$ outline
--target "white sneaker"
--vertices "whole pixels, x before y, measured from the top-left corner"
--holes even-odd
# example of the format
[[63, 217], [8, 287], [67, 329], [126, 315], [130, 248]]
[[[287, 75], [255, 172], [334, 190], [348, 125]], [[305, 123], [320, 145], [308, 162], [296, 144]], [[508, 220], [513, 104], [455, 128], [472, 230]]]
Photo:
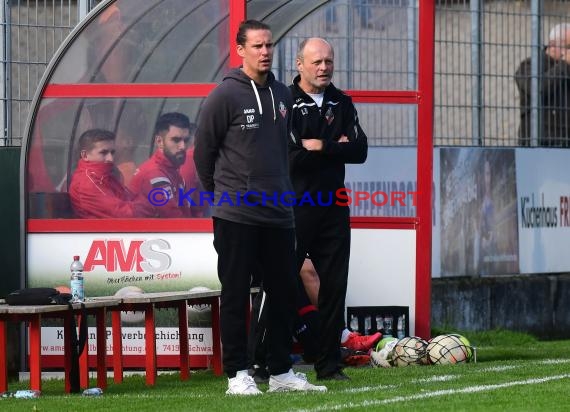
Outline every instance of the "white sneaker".
[[228, 379], [228, 388], [225, 394], [232, 395], [258, 395], [263, 393], [258, 389], [253, 377], [249, 376], [247, 369], [242, 371], [238, 371], [235, 377]]
[[308, 382], [305, 374], [301, 373], [294, 373], [291, 368], [288, 372], [278, 375], [271, 375], [269, 379], [269, 388], [268, 392], [293, 391], [314, 391], [323, 392], [327, 391], [327, 387], [314, 385]]

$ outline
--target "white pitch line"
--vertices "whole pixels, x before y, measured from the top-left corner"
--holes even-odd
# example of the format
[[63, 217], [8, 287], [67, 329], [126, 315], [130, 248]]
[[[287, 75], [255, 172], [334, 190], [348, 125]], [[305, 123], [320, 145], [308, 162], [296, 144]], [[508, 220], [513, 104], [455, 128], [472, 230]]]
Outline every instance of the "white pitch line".
[[369, 400], [358, 403], [352, 402], [339, 405], [323, 405], [319, 407], [311, 409], [301, 409], [296, 412], [322, 411], [348, 409], [351, 408], [359, 408], [415, 400], [458, 394], [482, 392], [522, 385], [530, 385], [543, 383], [555, 380], [570, 378], [570, 374], [563, 374], [561, 375], [549, 376], [541, 378], [536, 378], [519, 381], [507, 382], [499, 384], [474, 386], [461, 389], [454, 389], [440, 390], [413, 395], [405, 396], [401, 396], [380, 400]]
[[522, 367], [522, 365], [504, 365], [502, 366], [497, 366], [485, 368], [480, 369], [479, 372], [498, 372], [516, 369]]
[[546, 359], [544, 360], [539, 362], [539, 363], [544, 364], [556, 364], [569, 363], [570, 361], [570, 359]]
[[342, 392], [347, 393], [358, 393], [372, 391], [377, 391], [387, 389], [393, 389], [398, 387], [401, 385], [380, 385], [376, 386], [369, 386], [354, 388], [350, 388], [342, 391]]
[[441, 382], [448, 381], [460, 378], [463, 375], [435, 375], [433, 376], [428, 378], [416, 379], [411, 381], [411, 383], [424, 383], [437, 382]]
[[[357, 393], [377, 391], [388, 389], [394, 389], [402, 385], [378, 385], [376, 386], [369, 386], [354, 388], [350, 388], [341, 391], [344, 393]], [[419, 383], [442, 382], [460, 378], [462, 375], [447, 375], [437, 376], [437, 375], [429, 378], [412, 380], [411, 383]]]

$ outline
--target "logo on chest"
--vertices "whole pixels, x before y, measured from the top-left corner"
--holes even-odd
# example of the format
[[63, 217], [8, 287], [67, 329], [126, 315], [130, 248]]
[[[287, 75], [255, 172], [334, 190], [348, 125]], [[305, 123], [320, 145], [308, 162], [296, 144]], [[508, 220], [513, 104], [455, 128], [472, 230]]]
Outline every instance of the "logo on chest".
[[334, 118], [334, 114], [331, 108], [332, 107], [328, 107], [328, 108], [324, 116], [326, 120], [328, 125], [329, 125], [333, 122]]
[[285, 105], [281, 100], [279, 103], [279, 111], [281, 114], [283, 118], [285, 118], [287, 114], [287, 109]]
[[248, 108], [243, 110], [243, 112], [245, 116], [245, 124], [241, 124], [241, 130], [245, 130], [258, 129], [260, 126], [259, 122], [256, 122], [256, 118], [255, 114], [256, 112], [255, 108]]

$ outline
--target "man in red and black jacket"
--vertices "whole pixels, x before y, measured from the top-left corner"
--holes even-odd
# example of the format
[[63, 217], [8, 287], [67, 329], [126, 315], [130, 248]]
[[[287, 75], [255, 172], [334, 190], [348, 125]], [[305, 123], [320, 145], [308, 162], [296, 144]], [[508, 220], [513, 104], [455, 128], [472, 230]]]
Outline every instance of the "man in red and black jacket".
[[137, 200], [142, 203], [150, 203], [155, 206], [157, 213], [156, 217], [175, 218], [191, 217], [190, 206], [184, 195], [186, 189], [184, 180], [181, 175], [179, 170], [186, 158], [186, 151], [190, 138], [190, 122], [186, 115], [175, 112], [162, 114], [157, 121], [154, 132], [155, 142], [157, 149], [153, 155], [139, 166], [129, 185], [129, 189], [137, 195]]

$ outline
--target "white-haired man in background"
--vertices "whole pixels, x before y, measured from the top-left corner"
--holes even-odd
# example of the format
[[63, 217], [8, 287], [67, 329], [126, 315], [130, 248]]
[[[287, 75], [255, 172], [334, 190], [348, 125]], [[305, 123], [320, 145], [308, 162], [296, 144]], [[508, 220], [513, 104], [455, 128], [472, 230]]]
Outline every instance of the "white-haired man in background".
[[[538, 78], [538, 94], [537, 99], [540, 115], [538, 119], [539, 123], [538, 142], [540, 146], [565, 147], [570, 147], [569, 135], [570, 131], [570, 24], [564, 23], [553, 27], [550, 32], [547, 44], [539, 55]], [[532, 69], [533, 62], [530, 56], [520, 64], [515, 75], [516, 84], [519, 90], [521, 118], [519, 130], [519, 143], [524, 146], [529, 146], [531, 137], [531, 112], [532, 80], [533, 76]]]

